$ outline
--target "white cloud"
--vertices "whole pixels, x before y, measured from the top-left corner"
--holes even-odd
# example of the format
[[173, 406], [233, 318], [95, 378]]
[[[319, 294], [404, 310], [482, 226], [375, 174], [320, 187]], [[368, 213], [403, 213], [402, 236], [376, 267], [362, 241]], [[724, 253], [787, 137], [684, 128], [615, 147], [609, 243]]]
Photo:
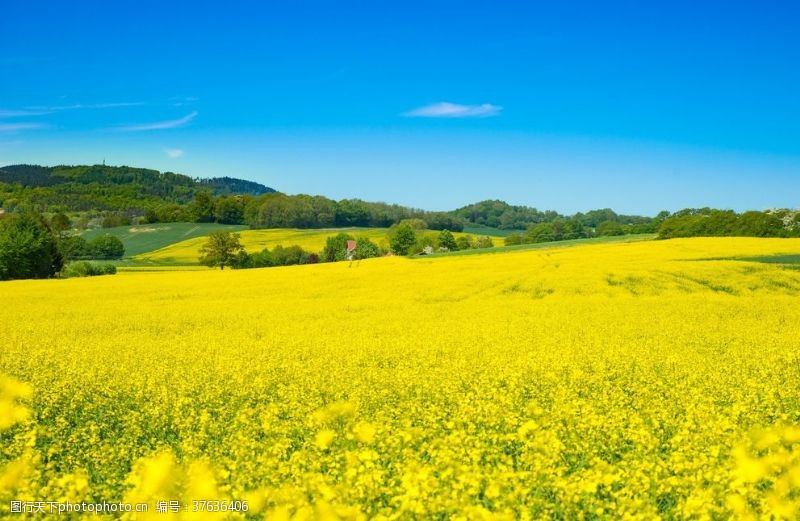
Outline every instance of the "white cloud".
[[32, 110], [4, 110], [0, 109], [0, 118], [24, 117], [29, 116], [36, 116], [48, 114], [50, 113], [50, 111]]
[[199, 114], [196, 110], [183, 117], [176, 119], [150, 123], [134, 125], [119, 127], [119, 130], [126, 131], [143, 131], [167, 129], [181, 127], [189, 123]]
[[193, 104], [199, 101], [199, 97], [193, 96], [188, 96], [184, 97], [174, 97], [170, 98], [172, 105], [177, 107], [182, 106]]
[[10, 133], [17, 132], [22, 130], [26, 130], [46, 128], [48, 125], [40, 123], [35, 123], [21, 122], [19, 123], [0, 123], [0, 133]]
[[444, 118], [490, 117], [499, 115], [503, 108], [497, 105], [486, 103], [478, 105], [465, 105], [447, 102], [439, 102], [417, 108], [402, 114], [407, 117]]
[[125, 107], [140, 106], [144, 105], [144, 102], [117, 102], [113, 103], [103, 103], [85, 104], [79, 103], [68, 105], [46, 106], [34, 106], [26, 107], [29, 109], [39, 111], [45, 111], [49, 112], [82, 109], [104, 109]]
[[178, 158], [182, 156], [183, 156], [185, 151], [183, 149], [173, 148], [167, 148], [163, 150], [167, 156], [171, 158]]

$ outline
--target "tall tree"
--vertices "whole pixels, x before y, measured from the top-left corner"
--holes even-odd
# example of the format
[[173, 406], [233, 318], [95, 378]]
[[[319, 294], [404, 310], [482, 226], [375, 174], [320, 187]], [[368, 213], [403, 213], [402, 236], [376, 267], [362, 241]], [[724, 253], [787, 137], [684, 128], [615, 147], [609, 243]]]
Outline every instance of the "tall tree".
[[108, 234], [97, 237], [88, 243], [89, 250], [92, 257], [103, 259], [119, 259], [123, 257], [125, 252], [123, 242], [116, 236]]
[[58, 243], [57, 239], [45, 220], [41, 215], [30, 213], [8, 215], [0, 219], [0, 280], [32, 278], [48, 278], [53, 276], [63, 268], [63, 258], [58, 248]]
[[438, 240], [438, 244], [440, 248], [445, 248], [450, 251], [455, 251], [457, 248], [457, 244], [455, 238], [449, 230], [445, 229], [439, 233]]
[[326, 239], [326, 243], [322, 253], [322, 258], [323, 262], [330, 262], [341, 261], [345, 259], [347, 252], [347, 244], [348, 240], [353, 240], [354, 236], [344, 233], [340, 233], [334, 236], [330, 236]]
[[390, 242], [390, 247], [393, 253], [397, 255], [407, 255], [416, 242], [416, 233], [409, 223], [402, 223], [397, 227], [392, 236]]
[[71, 228], [71, 221], [67, 215], [62, 212], [60, 212], [54, 215], [53, 215], [50, 221], [50, 226], [53, 231], [61, 236]]
[[210, 233], [207, 241], [200, 250], [201, 256], [199, 259], [202, 264], [211, 267], [215, 267], [219, 266], [221, 270], [226, 266], [230, 266], [235, 260], [240, 252], [244, 251], [244, 248], [240, 242], [240, 234], [223, 231]]
[[196, 222], [213, 222], [215, 215], [215, 205], [213, 197], [208, 191], [200, 191], [195, 195], [195, 199], [191, 206], [191, 212]]

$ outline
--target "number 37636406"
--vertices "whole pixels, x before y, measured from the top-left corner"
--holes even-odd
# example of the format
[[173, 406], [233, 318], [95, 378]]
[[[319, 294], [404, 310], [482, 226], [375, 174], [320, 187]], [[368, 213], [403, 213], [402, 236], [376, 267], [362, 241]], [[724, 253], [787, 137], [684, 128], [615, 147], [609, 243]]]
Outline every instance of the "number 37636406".
[[203, 500], [194, 500], [192, 503], [192, 508], [194, 512], [247, 512], [249, 509], [247, 501], [241, 501]]

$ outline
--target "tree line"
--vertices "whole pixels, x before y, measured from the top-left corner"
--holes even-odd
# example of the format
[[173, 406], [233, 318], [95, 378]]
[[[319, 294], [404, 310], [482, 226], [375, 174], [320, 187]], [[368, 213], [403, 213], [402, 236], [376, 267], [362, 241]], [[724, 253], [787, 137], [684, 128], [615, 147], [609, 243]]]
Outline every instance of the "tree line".
[[649, 217], [618, 215], [606, 208], [568, 217], [551, 210], [541, 211], [533, 207], [511, 205], [499, 200], [482, 201], [451, 211], [431, 212], [399, 205], [353, 199], [333, 200], [323, 196], [283, 194], [261, 184], [225, 176], [208, 179], [197, 179], [181, 174], [132, 167], [97, 165], [43, 167], [35, 165], [13, 165], [0, 168], [0, 207], [10, 212], [33, 211], [50, 214], [62, 212], [74, 214], [76, 228], [84, 228], [96, 225], [108, 227], [165, 222], [216, 222], [226, 224], [243, 224], [259, 228], [387, 227], [406, 219], [424, 219], [429, 229], [459, 231], [468, 226], [481, 226], [512, 230], [524, 230], [533, 224], [575, 217], [591, 228], [605, 219], [624, 224], [640, 224], [652, 221]]
[[656, 218], [642, 216], [618, 214], [609, 208], [593, 210], [584, 213], [579, 212], [571, 216], [566, 216], [551, 210], [541, 211], [534, 207], [514, 205], [498, 200], [486, 200], [468, 205], [453, 211], [454, 215], [463, 219], [473, 225], [484, 226], [507, 230], [527, 230], [533, 225], [543, 223], [568, 220], [572, 220], [584, 226], [593, 228], [602, 222], [609, 221], [618, 223], [622, 225], [643, 225], [652, 223]]
[[598, 237], [617, 236], [636, 234], [655, 233], [659, 228], [664, 217], [661, 213], [660, 216], [647, 222], [633, 223], [625, 223], [609, 219], [594, 223], [590, 220], [575, 216], [568, 218], [559, 218], [549, 222], [543, 222], [529, 225], [524, 232], [512, 234], [505, 238], [505, 245], [513, 245], [550, 242]]
[[90, 215], [99, 213], [117, 213], [129, 219], [141, 217], [149, 210], [158, 211], [164, 218], [171, 214], [183, 217], [180, 211], [191, 202], [197, 192], [207, 192], [217, 195], [243, 194], [258, 195], [275, 190], [258, 183], [224, 176], [207, 179], [199, 179], [175, 173], [123, 166], [119, 167], [102, 165], [64, 166], [44, 167], [36, 165], [12, 165], [0, 168], [0, 206], [9, 211], [33, 211], [45, 213], [80, 212]]
[[800, 237], [800, 211], [786, 209], [762, 211], [748, 211], [741, 213], [737, 213], [731, 210], [722, 210], [707, 208], [685, 209], [671, 215], [660, 224], [658, 231], [658, 238], [665, 239], [683, 237], [710, 236], [786, 237]]

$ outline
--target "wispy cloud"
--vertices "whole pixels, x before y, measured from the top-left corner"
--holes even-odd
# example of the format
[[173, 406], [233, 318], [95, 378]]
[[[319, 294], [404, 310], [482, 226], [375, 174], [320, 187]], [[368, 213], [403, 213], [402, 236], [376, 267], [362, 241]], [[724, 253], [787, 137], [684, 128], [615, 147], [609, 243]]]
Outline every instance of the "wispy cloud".
[[170, 129], [184, 126], [189, 123], [198, 115], [198, 111], [194, 111], [181, 118], [143, 124], [132, 125], [119, 127], [119, 130], [126, 131], [146, 131], [153, 130]]
[[43, 106], [33, 106], [27, 107], [27, 109], [39, 111], [47, 111], [49, 112], [82, 109], [103, 109], [127, 107], [146, 105], [144, 102], [114, 102], [112, 103], [96, 103], [88, 104], [78, 103], [67, 105]]
[[4, 118], [23, 117], [44, 115], [50, 113], [50, 111], [36, 110], [6, 110], [0, 109], [0, 118]]
[[183, 156], [185, 151], [183, 149], [173, 148], [168, 148], [164, 149], [164, 151], [167, 156], [171, 158], [178, 158]]
[[193, 96], [186, 96], [184, 97], [173, 97], [169, 100], [174, 107], [183, 106], [193, 104], [199, 101], [199, 97]]
[[410, 117], [437, 118], [459, 118], [482, 117], [490, 117], [499, 115], [503, 108], [497, 105], [486, 103], [478, 105], [466, 105], [447, 102], [439, 102], [416, 108], [404, 113], [403, 116]]
[[27, 130], [38, 129], [46, 128], [48, 125], [41, 123], [20, 122], [18, 123], [0, 123], [0, 133], [11, 133], [18, 132], [23, 130]]

